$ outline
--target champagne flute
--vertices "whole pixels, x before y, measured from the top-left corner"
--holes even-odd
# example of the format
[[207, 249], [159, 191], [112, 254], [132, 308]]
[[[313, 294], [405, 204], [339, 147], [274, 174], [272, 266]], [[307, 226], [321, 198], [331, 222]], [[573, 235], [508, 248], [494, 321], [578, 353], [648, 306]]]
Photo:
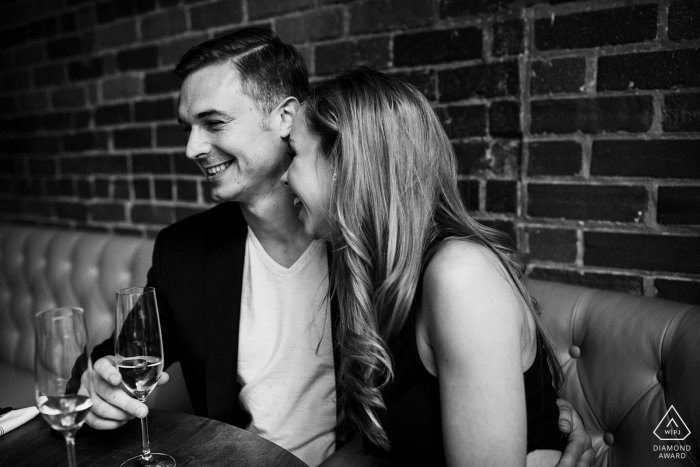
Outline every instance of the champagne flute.
[[[164, 363], [163, 348], [155, 291], [153, 287], [134, 287], [119, 290], [116, 295], [115, 355], [118, 368], [122, 378], [122, 387], [133, 397], [144, 403], [156, 385], [162, 373]], [[173, 467], [177, 464], [172, 457], [166, 454], [150, 452], [147, 418], [141, 418], [143, 453], [122, 463], [121, 467], [133, 467], [145, 465], [152, 467]]]
[[57, 308], [43, 311], [35, 314], [35, 394], [38, 408], [43, 417], [52, 428], [62, 433], [66, 441], [69, 467], [77, 467], [75, 451], [75, 435], [84, 422], [93, 404], [92, 397], [91, 378], [84, 378], [88, 395], [78, 395], [81, 375], [92, 368], [88, 347], [88, 333], [83, 310], [79, 308]]

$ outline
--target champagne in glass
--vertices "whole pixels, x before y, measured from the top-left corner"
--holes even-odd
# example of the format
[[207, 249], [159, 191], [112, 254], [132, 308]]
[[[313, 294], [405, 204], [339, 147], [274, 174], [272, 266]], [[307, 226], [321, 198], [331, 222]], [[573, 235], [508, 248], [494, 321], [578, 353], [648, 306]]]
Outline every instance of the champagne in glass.
[[[162, 340], [155, 291], [152, 287], [141, 288], [134, 287], [120, 290], [116, 293], [115, 355], [118, 369], [122, 377], [122, 387], [133, 397], [144, 403], [156, 385], [162, 373], [164, 362]], [[172, 457], [166, 454], [150, 452], [147, 418], [141, 418], [143, 450], [141, 455], [133, 457], [122, 463], [120, 467], [133, 467], [145, 465], [152, 467], [173, 467], [177, 464]]]
[[75, 442], [75, 435], [84, 422], [93, 403], [92, 398], [91, 378], [85, 378], [84, 391], [79, 395], [81, 375], [86, 371], [93, 371], [88, 348], [88, 333], [83, 310], [79, 308], [58, 308], [43, 311], [35, 314], [35, 395], [39, 411], [52, 428], [62, 433], [66, 440], [69, 467], [76, 467]]

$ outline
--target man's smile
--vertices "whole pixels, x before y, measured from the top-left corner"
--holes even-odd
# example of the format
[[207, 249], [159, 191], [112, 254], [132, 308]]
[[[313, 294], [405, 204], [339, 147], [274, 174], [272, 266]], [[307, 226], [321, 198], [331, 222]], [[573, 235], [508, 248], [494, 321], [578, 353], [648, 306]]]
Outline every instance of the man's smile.
[[209, 167], [203, 168], [208, 178], [214, 177], [226, 170], [229, 166], [233, 164], [234, 160], [230, 160], [220, 164]]

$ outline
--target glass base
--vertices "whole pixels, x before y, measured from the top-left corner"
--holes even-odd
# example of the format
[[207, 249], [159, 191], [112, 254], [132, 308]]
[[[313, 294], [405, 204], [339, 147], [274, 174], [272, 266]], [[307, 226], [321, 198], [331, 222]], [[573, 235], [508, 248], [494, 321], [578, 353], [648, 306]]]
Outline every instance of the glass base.
[[143, 466], [152, 467], [176, 467], [176, 462], [173, 457], [166, 454], [160, 453], [151, 453], [152, 458], [150, 462], [142, 461], [142, 456], [140, 455], [129, 459], [120, 465], [120, 467], [145, 467]]

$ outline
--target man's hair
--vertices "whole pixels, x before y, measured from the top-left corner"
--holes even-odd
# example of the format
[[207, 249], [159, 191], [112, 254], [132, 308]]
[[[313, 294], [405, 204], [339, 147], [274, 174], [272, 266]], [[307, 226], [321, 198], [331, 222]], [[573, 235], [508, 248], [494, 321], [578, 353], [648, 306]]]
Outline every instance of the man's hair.
[[293, 46], [286, 44], [272, 31], [254, 27], [240, 30], [225, 36], [206, 41], [191, 48], [182, 56], [173, 73], [182, 82], [192, 73], [205, 67], [230, 62], [238, 72], [243, 91], [254, 100], [260, 109], [268, 113], [284, 98], [292, 96], [300, 100], [308, 90], [308, 73], [302, 56]]

